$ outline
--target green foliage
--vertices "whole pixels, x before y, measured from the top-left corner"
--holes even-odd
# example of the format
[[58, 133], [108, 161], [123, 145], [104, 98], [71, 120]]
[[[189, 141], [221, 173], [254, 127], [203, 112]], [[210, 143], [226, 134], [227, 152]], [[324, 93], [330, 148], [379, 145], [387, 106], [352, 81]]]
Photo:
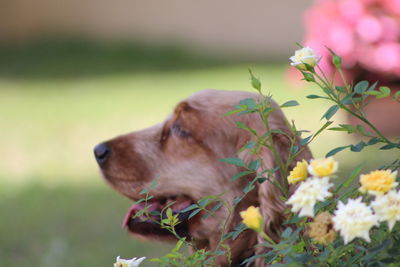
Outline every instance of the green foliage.
[[[322, 72], [322, 76], [316, 72], [314, 68], [306, 64], [307, 70], [302, 72], [305, 80], [320, 87], [321, 93], [308, 95], [308, 99], [323, 99], [331, 104], [322, 116], [326, 121], [317, 131], [305, 137], [300, 136], [306, 130], [298, 130], [293, 123], [286, 122], [288, 132], [270, 128], [269, 117], [276, 108], [271, 101], [271, 95], [263, 95], [261, 81], [250, 71], [251, 86], [260, 94], [258, 99], [242, 99], [227, 115], [241, 116], [251, 113], [258, 114], [265, 127], [265, 132], [258, 131], [239, 121], [235, 122], [237, 127], [246, 131], [253, 137], [238, 151], [257, 157], [249, 163], [238, 157], [223, 158], [218, 161], [239, 167], [240, 171], [231, 177], [232, 182], [242, 179], [248, 179], [246, 184], [242, 189], [243, 194], [235, 198], [232, 203], [227, 203], [220, 197], [225, 194], [205, 196], [182, 211], [190, 213], [190, 218], [202, 213], [202, 220], [212, 216], [221, 208], [227, 209], [230, 217], [242, 199], [264, 182], [270, 182], [275, 188], [284, 202], [290, 197], [288, 180], [283, 178], [281, 183], [274, 178], [278, 171], [282, 177], [287, 177], [296, 158], [315, 138], [326, 130], [344, 132], [348, 134], [357, 134], [365, 139], [353, 144], [347, 144], [331, 149], [325, 157], [329, 157], [347, 149], [353, 152], [359, 152], [369, 146], [378, 146], [381, 150], [400, 149], [400, 140], [391, 140], [384, 136], [365, 116], [365, 109], [370, 95], [380, 98], [390, 96], [390, 89], [381, 87], [375, 92], [376, 83], [371, 85], [366, 81], [360, 81], [353, 86], [347, 83], [341, 70], [341, 58], [331, 50], [333, 63], [343, 80], [343, 86], [335, 86]], [[308, 236], [309, 220], [298, 216], [287, 209], [285, 213], [286, 219], [283, 223], [285, 228], [280, 234], [278, 243], [261, 230], [255, 230], [265, 242], [257, 245], [266, 249], [264, 253], [254, 255], [244, 260], [243, 264], [250, 264], [256, 260], [261, 260], [271, 266], [378, 266], [398, 262], [397, 252], [400, 247], [400, 224], [396, 224], [393, 230], [389, 231], [385, 223], [371, 230], [371, 243], [356, 238], [347, 244], [343, 243], [342, 237], [338, 236], [327, 243], [319, 242]], [[152, 260], [162, 266], [193, 266], [216, 265], [218, 257], [225, 255], [229, 262], [231, 250], [225, 243], [230, 239], [235, 239], [248, 228], [242, 223], [231, 229], [227, 229], [227, 221], [220, 224], [221, 236], [215, 250], [198, 249], [190, 242], [180, 238], [173, 252]], [[333, 213], [339, 200], [346, 203], [349, 198], [360, 196], [360, 192], [351, 185], [364, 169], [364, 164], [358, 164], [346, 179], [341, 180], [332, 191], [332, 196], [316, 204], [313, 208], [318, 215], [324, 212]], [[333, 117], [339, 111], [346, 112], [362, 121], [363, 125], [335, 124]], [[174, 215], [171, 209], [166, 208], [166, 217], [161, 222], [161, 226], [176, 235], [174, 228], [179, 222], [178, 215]], [[279, 154], [273, 137], [277, 135], [285, 136], [290, 144], [287, 160]], [[260, 155], [261, 149], [268, 149], [272, 154], [276, 167], [271, 169], [264, 169]], [[178, 252], [183, 244], [194, 248], [194, 253], [188, 256]], [[278, 106], [282, 108], [298, 106], [298, 101], [290, 100]], [[394, 170], [400, 167], [397, 159], [385, 167]], [[371, 197], [363, 196], [364, 201], [371, 201]]]

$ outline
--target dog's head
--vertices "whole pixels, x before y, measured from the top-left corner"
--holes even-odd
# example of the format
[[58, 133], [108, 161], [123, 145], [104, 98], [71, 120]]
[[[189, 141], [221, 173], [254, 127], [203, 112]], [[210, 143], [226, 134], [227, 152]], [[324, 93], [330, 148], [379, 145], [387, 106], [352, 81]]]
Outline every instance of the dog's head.
[[[212, 195], [219, 196], [226, 206], [233, 206], [234, 199], [243, 195], [243, 190], [247, 183], [255, 177], [253, 173], [232, 182], [231, 177], [244, 169], [240, 167], [219, 161], [218, 159], [238, 156], [248, 163], [254, 159], [252, 155], [242, 152], [238, 154], [238, 150], [253, 138], [250, 133], [236, 127], [236, 121], [240, 121], [264, 134], [263, 124], [257, 114], [222, 116], [242, 100], [248, 98], [258, 98], [254, 93], [208, 90], [196, 93], [178, 104], [170, 117], [164, 122], [143, 130], [120, 136], [96, 146], [95, 155], [106, 181], [116, 190], [134, 201], [144, 198], [147, 194], [152, 197], [147, 201], [134, 204], [128, 212], [124, 224], [132, 234], [148, 239], [171, 240], [176, 239], [169, 231], [162, 229], [158, 223], [165, 214], [163, 211], [168, 205], [181, 221], [176, 227], [177, 235], [193, 240], [199, 247], [214, 248], [222, 232], [232, 230], [240, 221], [239, 212], [251, 205], [260, 206], [266, 221], [266, 230], [273, 234], [277, 232], [281, 222], [284, 206], [280, 199], [278, 190], [267, 181], [248, 193], [231, 215], [224, 205], [211, 216], [204, 218], [204, 210], [189, 219], [189, 214], [193, 211], [181, 212], [204, 197]], [[247, 248], [256, 243], [256, 237], [252, 231], [245, 231], [238, 239], [227, 241], [232, 248], [233, 258], [251, 255]], [[270, 117], [269, 122], [272, 128], [288, 132], [284, 116], [278, 108]], [[289, 148], [288, 140], [284, 136], [276, 135], [275, 139], [279, 150], [284, 158]], [[264, 149], [261, 153], [264, 168], [273, 168], [275, 164], [269, 151]], [[137, 216], [147, 204], [151, 219], [143, 215]], [[208, 204], [207, 209], [212, 209], [217, 203]], [[142, 193], [145, 188], [149, 193]]]

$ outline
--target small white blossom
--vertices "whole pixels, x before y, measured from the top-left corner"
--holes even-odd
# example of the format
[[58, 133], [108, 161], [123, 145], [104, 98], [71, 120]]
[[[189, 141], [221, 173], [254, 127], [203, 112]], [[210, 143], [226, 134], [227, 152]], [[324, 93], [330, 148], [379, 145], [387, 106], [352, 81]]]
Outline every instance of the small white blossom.
[[357, 199], [349, 199], [347, 204], [344, 204], [340, 201], [332, 219], [334, 226], [335, 230], [339, 231], [344, 240], [345, 244], [353, 240], [354, 238], [359, 237], [364, 239], [368, 242], [370, 242], [369, 231], [372, 227], [378, 225], [378, 217], [374, 215], [372, 209], [364, 203], [360, 202], [362, 201], [361, 197]]
[[299, 216], [307, 216], [314, 217], [314, 206], [317, 201], [322, 201], [331, 196], [332, 194], [327, 190], [334, 185], [331, 183], [329, 183], [329, 178], [318, 178], [314, 177], [307, 179], [304, 183], [303, 181], [294, 193], [288, 200], [286, 203], [292, 205], [292, 212], [296, 212], [300, 210]]
[[382, 196], [377, 196], [375, 200], [371, 204], [371, 205], [375, 212], [378, 217], [378, 221], [387, 221], [390, 230], [392, 230], [396, 222], [400, 220], [400, 191], [396, 192], [395, 190], [391, 190], [386, 194]]
[[121, 259], [119, 255], [116, 259], [116, 262], [114, 263], [114, 267], [138, 267], [141, 263], [146, 257], [142, 257], [138, 259], [137, 258], [127, 259]]
[[309, 47], [305, 47], [303, 48], [295, 51], [295, 52], [294, 56], [290, 57], [291, 62], [291, 66], [293, 66], [301, 70], [307, 70], [305, 63], [311, 67], [313, 67], [318, 64], [318, 60], [317, 56], [313, 50]]

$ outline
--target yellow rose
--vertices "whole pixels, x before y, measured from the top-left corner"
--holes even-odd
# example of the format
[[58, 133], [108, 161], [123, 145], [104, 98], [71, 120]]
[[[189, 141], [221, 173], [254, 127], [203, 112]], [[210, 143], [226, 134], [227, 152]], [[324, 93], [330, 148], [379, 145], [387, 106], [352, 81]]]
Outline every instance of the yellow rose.
[[313, 175], [319, 177], [326, 177], [331, 175], [337, 171], [338, 167], [338, 162], [333, 159], [332, 157], [328, 157], [328, 158], [315, 159], [311, 160], [310, 164], [308, 167], [308, 171]]
[[310, 65], [308, 66], [313, 67], [318, 64], [318, 58], [314, 51], [309, 47], [305, 47], [303, 48], [295, 51], [295, 52], [294, 56], [290, 57], [291, 62], [291, 66], [293, 66], [299, 69], [304, 71], [308, 69], [307, 68], [305, 64]]
[[298, 161], [296, 165], [290, 173], [287, 179], [289, 180], [287, 181], [291, 184], [297, 183], [306, 179], [308, 175], [307, 171], [308, 163], [304, 160], [300, 161]]
[[249, 228], [255, 231], [260, 232], [262, 231], [263, 224], [263, 220], [262, 216], [259, 211], [259, 209], [258, 207], [250, 206], [247, 210], [240, 212], [240, 216], [242, 217], [243, 221], [244, 224]]
[[364, 193], [368, 192], [374, 195], [382, 195], [398, 185], [398, 183], [396, 183], [396, 179], [397, 171], [392, 172], [389, 170], [375, 170], [368, 174], [360, 175], [360, 180], [361, 186], [359, 190]]

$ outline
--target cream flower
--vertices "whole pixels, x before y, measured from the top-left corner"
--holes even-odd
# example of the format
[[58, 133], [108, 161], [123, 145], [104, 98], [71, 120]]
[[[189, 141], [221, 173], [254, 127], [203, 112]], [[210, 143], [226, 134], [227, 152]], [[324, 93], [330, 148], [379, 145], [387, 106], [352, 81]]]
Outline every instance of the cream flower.
[[289, 180], [287, 181], [291, 184], [297, 183], [306, 179], [308, 175], [307, 170], [308, 163], [304, 160], [300, 161], [298, 161], [296, 165], [290, 173], [287, 179]]
[[378, 217], [378, 221], [387, 221], [390, 230], [392, 230], [396, 222], [400, 220], [400, 191], [393, 190], [382, 196], [377, 196], [375, 200], [371, 204], [371, 205], [375, 212]]
[[373, 214], [371, 207], [367, 206], [366, 204], [361, 202], [361, 197], [357, 199], [349, 199], [346, 205], [340, 201], [332, 219], [336, 231], [339, 231], [344, 240], [345, 244], [346, 244], [353, 240], [354, 238], [359, 237], [364, 239], [368, 242], [370, 242], [369, 231], [374, 225], [378, 225], [378, 217]]
[[114, 263], [114, 267], [138, 267], [141, 263], [146, 257], [142, 257], [138, 259], [136, 258], [128, 259], [130, 260], [125, 259], [121, 259], [119, 255], [116, 259], [116, 262]]
[[367, 192], [373, 195], [381, 195], [387, 192], [397, 186], [399, 184], [396, 182], [397, 171], [392, 172], [389, 170], [376, 170], [364, 175], [360, 175], [360, 180], [361, 186], [359, 190], [363, 193]]
[[294, 56], [290, 57], [291, 62], [291, 66], [293, 66], [299, 69], [300, 70], [307, 70], [306, 64], [310, 66], [311, 67], [313, 67], [318, 64], [318, 58], [314, 51], [309, 47], [305, 47], [303, 48], [295, 51], [295, 52]]
[[309, 224], [308, 235], [318, 243], [326, 245], [334, 241], [337, 235], [336, 231], [332, 228], [332, 215], [328, 212], [324, 211], [326, 212], [319, 213], [315, 218], [313, 222]]
[[307, 216], [314, 217], [314, 206], [317, 201], [322, 201], [331, 196], [332, 194], [327, 190], [334, 185], [331, 183], [329, 183], [329, 178], [319, 178], [313, 177], [300, 184], [300, 185], [294, 193], [288, 200], [286, 203], [292, 205], [292, 212], [296, 212], [300, 210], [299, 216]]
[[313, 175], [319, 177], [326, 177], [331, 175], [337, 171], [338, 167], [338, 162], [333, 159], [333, 157], [329, 157], [327, 158], [315, 159], [311, 160], [310, 164], [308, 167], [308, 171]]
[[248, 228], [253, 229], [253, 230], [258, 232], [262, 231], [263, 221], [262, 215], [260, 214], [259, 209], [258, 207], [250, 206], [247, 210], [240, 212], [240, 216], [242, 217], [243, 221], [243, 222]]

